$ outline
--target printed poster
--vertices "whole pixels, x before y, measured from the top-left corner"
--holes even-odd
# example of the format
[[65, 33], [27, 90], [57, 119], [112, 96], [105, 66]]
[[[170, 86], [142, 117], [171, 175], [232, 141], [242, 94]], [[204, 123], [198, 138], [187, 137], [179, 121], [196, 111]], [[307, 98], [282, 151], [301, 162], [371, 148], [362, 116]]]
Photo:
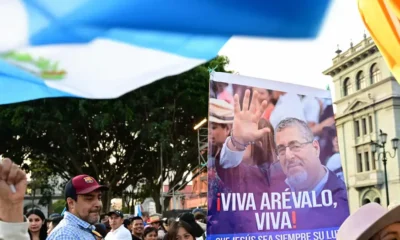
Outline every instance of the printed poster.
[[211, 240], [239, 240], [336, 239], [336, 233], [342, 223], [349, 215], [347, 193], [341, 164], [331, 96], [329, 91], [292, 84], [253, 78], [225, 73], [215, 72], [211, 74], [209, 110], [208, 213], [207, 238]]

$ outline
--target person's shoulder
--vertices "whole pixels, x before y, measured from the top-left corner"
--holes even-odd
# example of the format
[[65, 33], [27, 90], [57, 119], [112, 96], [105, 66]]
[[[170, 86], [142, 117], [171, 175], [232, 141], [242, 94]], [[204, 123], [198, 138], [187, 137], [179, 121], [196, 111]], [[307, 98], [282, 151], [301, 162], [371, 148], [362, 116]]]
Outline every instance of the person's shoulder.
[[[117, 239], [125, 239], [129, 237], [129, 239], [132, 239], [132, 236], [130, 232], [127, 228], [123, 227], [122, 227], [116, 231], [115, 236], [119, 238]], [[112, 232], [107, 233], [109, 234]]]
[[57, 226], [50, 234], [47, 239], [48, 240], [60, 240], [67, 239], [65, 240], [73, 239], [77, 239], [75, 238], [80, 236], [79, 235], [74, 228], [68, 225], [64, 225], [62, 226]]
[[334, 172], [328, 169], [329, 173], [327, 185], [331, 188], [337, 189], [340, 190], [345, 190], [346, 192], [346, 187], [344, 182], [339, 178], [337, 176]]
[[348, 201], [347, 196], [347, 189], [345, 183], [339, 178], [333, 172], [329, 170], [329, 174], [328, 181], [325, 187], [325, 189], [328, 189], [332, 191], [332, 194], [335, 199], [339, 199], [344, 201]]
[[130, 231], [126, 228], [124, 227], [123, 231], [122, 232], [124, 236], [128, 236], [131, 237], [132, 236]]
[[51, 233], [46, 240], [73, 240], [77, 239], [78, 235], [77, 235], [72, 231], [56, 231]]

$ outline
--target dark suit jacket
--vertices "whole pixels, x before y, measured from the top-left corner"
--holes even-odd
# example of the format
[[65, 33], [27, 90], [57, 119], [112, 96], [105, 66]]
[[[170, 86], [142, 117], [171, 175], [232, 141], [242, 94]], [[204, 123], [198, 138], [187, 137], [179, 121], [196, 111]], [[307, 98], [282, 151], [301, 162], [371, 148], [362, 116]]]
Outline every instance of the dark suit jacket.
[[[297, 217], [297, 229], [310, 229], [327, 228], [340, 227], [343, 222], [350, 215], [349, 210], [347, 194], [347, 190], [345, 185], [343, 181], [338, 178], [333, 172], [329, 171], [329, 175], [328, 180], [323, 189], [324, 190], [328, 189], [332, 191], [333, 202], [337, 204], [336, 209], [334, 206], [328, 207], [315, 208], [305, 209], [296, 209]], [[317, 201], [321, 203], [321, 194], [317, 197]]]

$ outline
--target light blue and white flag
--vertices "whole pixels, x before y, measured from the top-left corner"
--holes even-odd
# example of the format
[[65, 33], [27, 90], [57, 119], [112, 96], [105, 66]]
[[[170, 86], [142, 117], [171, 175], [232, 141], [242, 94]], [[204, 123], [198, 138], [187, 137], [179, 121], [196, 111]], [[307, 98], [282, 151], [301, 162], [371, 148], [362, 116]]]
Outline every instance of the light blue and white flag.
[[215, 57], [223, 46], [233, 35], [291, 38], [315, 38], [331, 0], [252, 0], [100, 0], [0, 0], [0, 104], [19, 102], [41, 98], [66, 96], [99, 99], [116, 98], [130, 91], [159, 79], [184, 72]]
[[142, 217], [141, 205], [139, 204], [135, 206], [135, 216], [137, 216]]

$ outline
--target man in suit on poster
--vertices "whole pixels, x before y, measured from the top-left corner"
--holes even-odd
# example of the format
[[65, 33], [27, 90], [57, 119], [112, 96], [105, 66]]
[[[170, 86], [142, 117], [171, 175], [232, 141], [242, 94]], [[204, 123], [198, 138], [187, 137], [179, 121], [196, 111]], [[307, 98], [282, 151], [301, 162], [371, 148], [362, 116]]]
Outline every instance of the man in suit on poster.
[[[339, 227], [345, 219], [349, 216], [349, 212], [346, 187], [342, 181], [322, 164], [319, 158], [320, 152], [320, 147], [307, 123], [296, 118], [286, 118], [278, 123], [275, 128], [275, 137], [279, 162], [286, 177], [285, 182], [280, 181], [270, 182], [274, 192], [283, 192], [289, 187], [291, 191], [298, 192], [302, 191], [313, 192], [317, 195], [317, 200], [321, 201], [321, 191], [328, 190], [332, 191], [333, 200], [336, 204], [329, 207], [300, 209], [296, 209], [297, 215], [297, 229], [311, 229], [335, 227]], [[246, 146], [256, 141], [269, 131], [274, 131], [273, 129], [258, 129], [258, 122], [266, 107], [265, 103], [259, 105], [257, 100], [258, 96], [257, 92], [253, 92], [253, 98], [250, 105], [250, 92], [247, 90], [245, 94], [243, 106], [250, 106], [240, 108], [238, 96], [234, 97], [234, 119], [232, 131], [232, 135], [226, 141], [221, 152], [221, 167], [230, 168], [238, 166], [243, 158], [244, 150]]]

